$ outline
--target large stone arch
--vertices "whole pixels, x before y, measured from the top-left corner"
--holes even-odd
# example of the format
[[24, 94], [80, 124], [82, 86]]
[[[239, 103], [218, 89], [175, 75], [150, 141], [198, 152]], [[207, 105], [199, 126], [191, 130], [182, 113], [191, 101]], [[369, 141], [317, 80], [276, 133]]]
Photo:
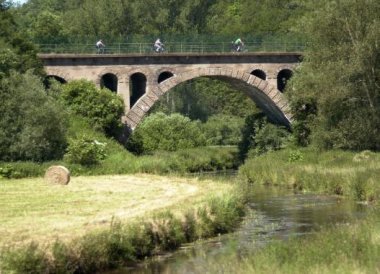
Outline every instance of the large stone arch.
[[277, 123], [290, 127], [292, 116], [287, 100], [281, 92], [267, 82], [255, 76], [250, 74], [250, 71], [223, 69], [225, 68], [197, 68], [195, 69], [186, 71], [176, 74], [152, 88], [152, 90], [140, 98], [133, 107], [126, 115], [124, 121], [131, 130], [134, 130], [136, 126], [140, 123], [147, 112], [161, 96], [177, 85], [192, 79], [205, 76], [218, 79], [229, 82], [255, 101], [258, 106], [267, 114], [270, 119]]

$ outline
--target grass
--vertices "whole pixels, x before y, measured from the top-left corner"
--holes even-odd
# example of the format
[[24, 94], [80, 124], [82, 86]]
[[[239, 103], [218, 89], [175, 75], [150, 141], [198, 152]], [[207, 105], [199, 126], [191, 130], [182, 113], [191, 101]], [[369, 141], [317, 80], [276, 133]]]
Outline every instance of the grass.
[[379, 182], [380, 174], [380, 153], [376, 153], [368, 151], [358, 152], [359, 153], [345, 151], [335, 150], [324, 152], [316, 151], [309, 148], [296, 150], [286, 149], [281, 151], [273, 152], [254, 158], [249, 159], [239, 170], [239, 174], [242, 179], [248, 182], [262, 184], [283, 185], [301, 191], [338, 195], [343, 195], [359, 201], [371, 202], [380, 200], [380, 186]]
[[364, 220], [349, 224], [342, 224], [330, 227], [326, 227], [314, 234], [301, 238], [292, 238], [286, 241], [275, 240], [261, 249], [250, 252], [242, 257], [236, 254], [230, 254], [221, 261], [216, 260], [209, 264], [213, 266], [207, 270], [211, 273], [278, 273], [343, 273], [380, 273], [380, 216], [379, 208], [374, 208], [372, 213]]
[[184, 243], [232, 231], [240, 222], [244, 212], [245, 199], [242, 191], [238, 190], [237, 185], [214, 181], [168, 177], [141, 174], [134, 176], [114, 176], [76, 177], [66, 186], [45, 184], [41, 179], [3, 180], [0, 189], [1, 202], [0, 219], [2, 223], [0, 247], [0, 271], [15, 273], [92, 273], [121, 266], [129, 263], [164, 251], [176, 249]]
[[51, 242], [57, 239], [68, 239], [82, 235], [95, 228], [108, 227], [114, 218], [125, 222], [165, 208], [176, 210], [181, 210], [185, 208], [202, 202], [211, 192], [215, 195], [228, 192], [232, 189], [231, 185], [209, 181], [200, 182], [195, 179], [189, 179], [142, 174], [138, 175], [82, 177], [73, 177], [67, 186], [57, 185], [50, 185], [44, 182], [42, 178], [11, 180], [0, 180], [0, 236], [0, 245], [30, 242], [30, 241]]

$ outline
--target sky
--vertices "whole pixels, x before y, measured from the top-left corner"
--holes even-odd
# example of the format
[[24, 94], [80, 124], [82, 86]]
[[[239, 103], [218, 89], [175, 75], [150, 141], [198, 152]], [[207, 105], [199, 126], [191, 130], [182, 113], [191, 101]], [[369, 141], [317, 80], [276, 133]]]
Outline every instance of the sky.
[[22, 4], [28, 1], [29, 0], [13, 0], [13, 2], [18, 4]]

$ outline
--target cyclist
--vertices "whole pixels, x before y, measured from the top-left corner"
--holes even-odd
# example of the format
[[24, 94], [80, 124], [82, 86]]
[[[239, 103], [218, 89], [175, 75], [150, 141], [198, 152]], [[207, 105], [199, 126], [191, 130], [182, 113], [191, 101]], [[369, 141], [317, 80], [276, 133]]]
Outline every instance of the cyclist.
[[156, 52], [160, 52], [164, 51], [164, 45], [160, 40], [160, 38], [159, 38], [155, 41], [154, 46], [155, 53]]
[[234, 47], [237, 52], [243, 51], [242, 50], [242, 49], [244, 45], [243, 40], [242, 42], [241, 38], [237, 38], [234, 43]]
[[100, 53], [104, 53], [105, 49], [105, 45], [102, 40], [98, 40], [100, 41], [96, 42], [97, 53], [100, 54]]

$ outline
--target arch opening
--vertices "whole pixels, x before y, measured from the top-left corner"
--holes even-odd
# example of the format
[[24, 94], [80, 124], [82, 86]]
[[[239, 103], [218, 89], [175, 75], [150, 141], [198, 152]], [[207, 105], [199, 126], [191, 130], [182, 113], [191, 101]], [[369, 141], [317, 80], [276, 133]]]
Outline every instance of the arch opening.
[[263, 71], [259, 69], [254, 69], [256, 70], [253, 70], [250, 74], [255, 76], [263, 80], [266, 80], [266, 73]]
[[284, 69], [280, 71], [277, 76], [277, 86], [278, 90], [282, 92], [285, 90], [287, 83], [291, 77], [292, 77], [293, 73], [290, 69]]
[[101, 88], [106, 88], [112, 91], [113, 92], [117, 92], [118, 80], [117, 76], [111, 73], [105, 73], [101, 78], [100, 84]]
[[59, 76], [53, 75], [49, 75], [45, 78], [48, 82], [50, 80], [54, 80], [62, 84], [66, 84], [68, 82], [65, 79]]
[[158, 78], [157, 82], [160, 83], [174, 76], [173, 73], [172, 73], [168, 71], [165, 71], [161, 73], [160, 74]]
[[61, 84], [66, 84], [67, 82], [64, 78], [54, 75], [49, 75], [47, 76], [46, 76], [43, 82], [45, 87], [48, 88], [50, 88], [51, 84], [51, 81], [56, 81], [60, 83]]
[[130, 76], [129, 86], [130, 92], [130, 104], [131, 108], [145, 93], [146, 91], [146, 86], [147, 80], [146, 76], [142, 73], [135, 73]]

